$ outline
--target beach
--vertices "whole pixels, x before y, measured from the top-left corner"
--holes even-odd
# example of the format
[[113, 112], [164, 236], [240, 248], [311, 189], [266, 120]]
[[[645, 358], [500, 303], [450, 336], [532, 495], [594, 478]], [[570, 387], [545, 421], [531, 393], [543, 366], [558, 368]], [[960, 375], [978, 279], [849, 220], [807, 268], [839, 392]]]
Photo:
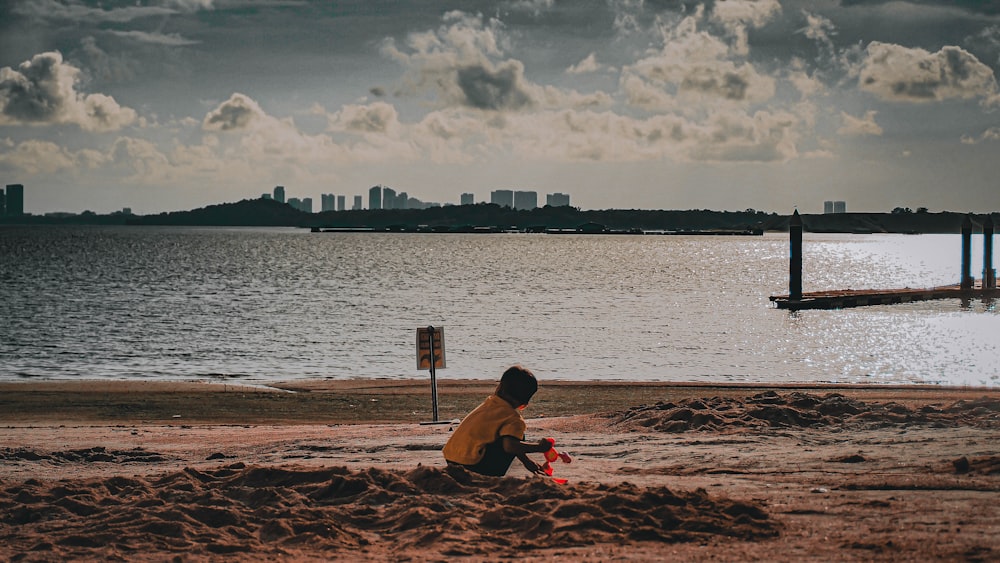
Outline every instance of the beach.
[[740, 560], [798, 561], [995, 560], [1000, 556], [1000, 449], [1000, 389], [923, 386], [746, 385], [604, 382], [545, 382], [525, 413], [530, 438], [551, 437], [574, 461], [553, 466], [566, 485], [529, 474], [516, 462], [506, 478], [487, 478], [445, 466], [440, 450], [458, 420], [493, 390], [490, 381], [439, 381], [440, 423], [432, 424], [428, 381], [362, 379], [298, 381], [257, 387], [233, 382], [37, 381], [0, 383], [0, 558], [7, 560], [344, 560], [383, 561], [500, 560], [529, 557], [571, 561]]

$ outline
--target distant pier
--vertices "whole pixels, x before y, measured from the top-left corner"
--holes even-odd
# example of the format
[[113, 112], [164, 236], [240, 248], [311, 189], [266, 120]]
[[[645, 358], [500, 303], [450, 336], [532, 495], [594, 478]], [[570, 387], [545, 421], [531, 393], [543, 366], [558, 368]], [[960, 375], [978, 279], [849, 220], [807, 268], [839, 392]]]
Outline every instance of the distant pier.
[[800, 310], [809, 309], [836, 309], [875, 305], [882, 305], [951, 298], [968, 299], [1000, 297], [1000, 291], [996, 288], [983, 288], [980, 282], [967, 289], [958, 284], [926, 288], [876, 289], [853, 289], [804, 292], [798, 300], [791, 300], [789, 295], [770, 296], [770, 300], [780, 309]]
[[1000, 297], [996, 284], [996, 273], [993, 267], [993, 248], [992, 241], [994, 226], [991, 218], [987, 217], [982, 226], [984, 241], [983, 277], [977, 281], [971, 274], [971, 245], [972, 223], [968, 216], [963, 222], [961, 229], [962, 248], [961, 253], [961, 273], [957, 284], [927, 288], [876, 289], [851, 289], [802, 292], [802, 242], [803, 222], [796, 210], [789, 223], [790, 252], [789, 267], [789, 294], [771, 296], [770, 301], [780, 309], [796, 310], [811, 309], [836, 309], [952, 298], [965, 299], [988, 299]]

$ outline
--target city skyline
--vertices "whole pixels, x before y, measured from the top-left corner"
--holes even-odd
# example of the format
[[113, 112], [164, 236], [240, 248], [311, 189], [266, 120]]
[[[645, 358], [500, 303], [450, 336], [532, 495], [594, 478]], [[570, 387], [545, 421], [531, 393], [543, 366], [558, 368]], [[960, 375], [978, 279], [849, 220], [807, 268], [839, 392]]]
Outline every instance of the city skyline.
[[0, 8], [0, 183], [31, 186], [25, 212], [120, 209], [123, 201], [142, 215], [247, 198], [249, 186], [287, 184], [317, 201], [322, 193], [354, 194], [379, 182], [431, 201], [454, 202], [458, 194], [524, 186], [541, 193], [573, 193], [573, 205], [585, 209], [766, 209], [820, 213], [825, 201], [848, 201], [857, 212], [910, 208], [974, 212], [1000, 210], [1000, 160], [994, 157], [1000, 145], [1000, 12], [993, 3], [967, 0], [744, 0], [671, 2], [515, 0], [495, 2], [339, 2], [260, 0], [249, 6], [232, 0], [150, 0], [145, 2], [70, 0], [13, 0]]

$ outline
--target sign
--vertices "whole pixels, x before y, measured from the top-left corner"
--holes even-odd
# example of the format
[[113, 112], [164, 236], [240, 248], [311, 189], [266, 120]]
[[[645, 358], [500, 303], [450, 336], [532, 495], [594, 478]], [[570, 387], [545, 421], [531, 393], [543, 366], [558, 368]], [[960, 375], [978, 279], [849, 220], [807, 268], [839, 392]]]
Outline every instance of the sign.
[[421, 327], [417, 329], [416, 345], [417, 351], [417, 370], [429, 370], [433, 371], [431, 364], [432, 349], [433, 350], [434, 362], [433, 369], [442, 369], [446, 368], [445, 355], [444, 332], [443, 327]]

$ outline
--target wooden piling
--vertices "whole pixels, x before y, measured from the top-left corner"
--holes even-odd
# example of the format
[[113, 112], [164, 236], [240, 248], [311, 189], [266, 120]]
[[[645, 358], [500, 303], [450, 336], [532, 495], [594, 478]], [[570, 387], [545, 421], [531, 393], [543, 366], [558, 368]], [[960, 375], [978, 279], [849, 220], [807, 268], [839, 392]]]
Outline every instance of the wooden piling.
[[801, 300], [802, 296], [802, 247], [803, 225], [801, 218], [796, 208], [791, 218], [789, 224], [790, 250], [789, 273], [789, 299], [795, 301]]
[[961, 271], [960, 286], [962, 290], [968, 290], [972, 288], [973, 283], [973, 279], [971, 275], [971, 245], [972, 223], [970, 217], [966, 216], [963, 221], [961, 227], [961, 242], [962, 246], [961, 263]]
[[996, 288], [996, 275], [993, 266], [993, 244], [994, 224], [991, 215], [987, 215], [983, 223], [984, 250], [983, 269], [983, 276], [982, 278], [984, 287], [991, 289]]

